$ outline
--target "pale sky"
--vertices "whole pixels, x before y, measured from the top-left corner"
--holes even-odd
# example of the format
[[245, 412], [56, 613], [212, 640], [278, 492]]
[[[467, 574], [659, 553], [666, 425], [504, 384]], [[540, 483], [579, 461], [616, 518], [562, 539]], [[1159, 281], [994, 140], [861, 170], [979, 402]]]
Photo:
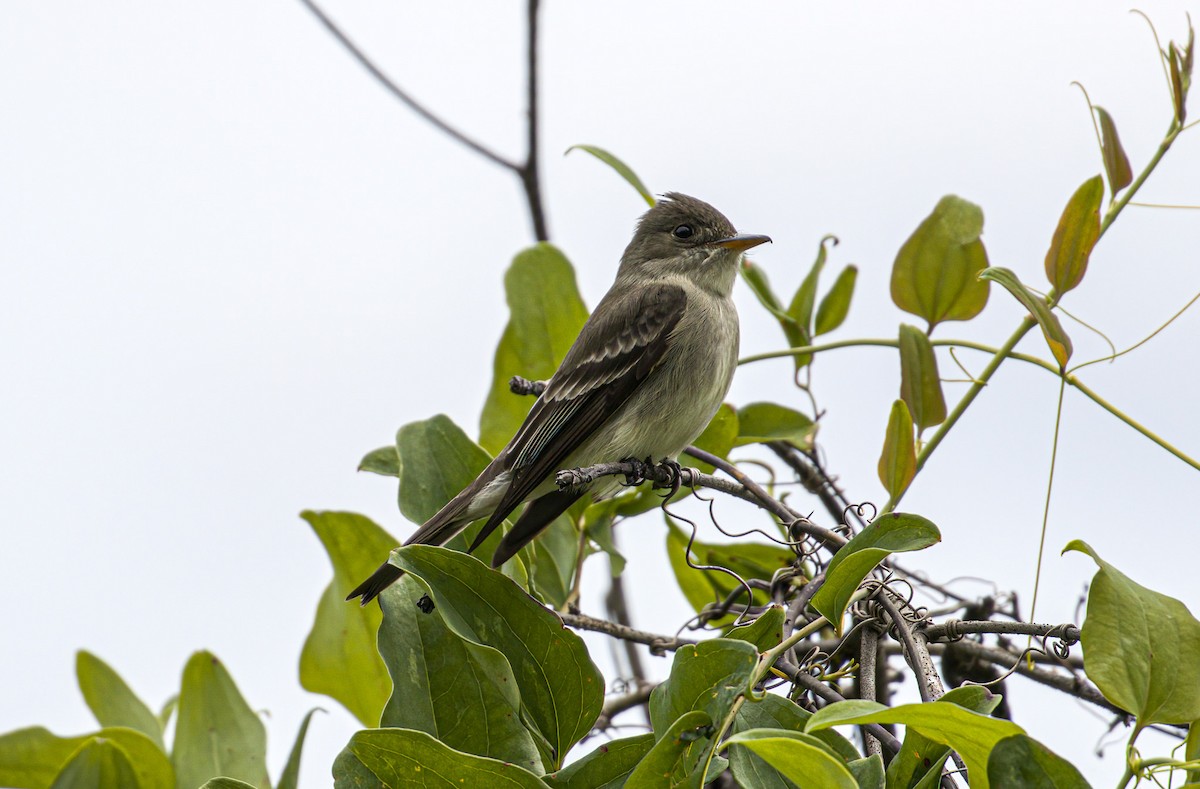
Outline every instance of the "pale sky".
[[[399, 426], [444, 411], [474, 436], [506, 310], [500, 283], [508, 261], [532, 239], [516, 179], [437, 133], [385, 93], [297, 1], [251, 3], [4, 3], [0, 14], [0, 370], [0, 502], [4, 507], [0, 732], [39, 723], [62, 735], [96, 728], [74, 684], [74, 650], [85, 647], [110, 662], [154, 708], [175, 691], [188, 654], [209, 648], [225, 662], [252, 707], [268, 711], [271, 778], [277, 777], [305, 710], [324, 706], [310, 730], [302, 785], [329, 786], [329, 765], [358, 725], [334, 701], [301, 691], [295, 666], [330, 566], [298, 512], [305, 508], [357, 510], [403, 538], [413, 529], [397, 512], [391, 481], [354, 472], [363, 453], [390, 441]], [[895, 251], [945, 193], [982, 205], [989, 259], [1041, 287], [1043, 255], [1066, 198], [1102, 165], [1077, 79], [1114, 116], [1135, 171], [1147, 161], [1169, 121], [1170, 103], [1146, 23], [1117, 3], [994, 4], [546, 3], [543, 11], [543, 163], [551, 236], [574, 263], [588, 305], [604, 294], [643, 202], [605, 166], [567, 147], [591, 142], [622, 156], [655, 192], [684, 191], [714, 203], [744, 232], [770, 233], [775, 245], [755, 252], [781, 293], [791, 296], [825, 232], [841, 237], [829, 267], [860, 266], [856, 303], [836, 338], [893, 337], [905, 316], [886, 295]], [[1080, 537], [1134, 579], [1200, 608], [1190, 501], [1200, 479], [1193, 470], [1070, 390], [1065, 405], [1038, 620], [1070, 622], [1094, 565], [1060, 547]], [[1028, 610], [1048, 469], [1058, 381], [1043, 371], [1009, 362], [934, 456], [902, 505], [937, 522], [944, 542], [907, 563], [940, 579], [976, 575], [1018, 592]], [[392, 77], [453, 124], [512, 158], [523, 150], [523, 4], [331, 2], [325, 8]], [[1195, 211], [1130, 208], [1096, 250], [1085, 282], [1064, 305], [1125, 348], [1149, 334], [1200, 290], [1200, 220]], [[860, 348], [819, 357], [815, 373], [826, 458], [853, 500], [886, 500], [874, 470], [899, 375], [894, 351]], [[1200, 420], [1195, 419], [1200, 315], [1190, 311], [1139, 351], [1081, 374], [1100, 394], [1193, 457], [1200, 457]], [[1009, 693], [1016, 720], [1102, 785], [1121, 774], [1122, 746], [1090, 756], [1107, 725], [1085, 708], [1014, 679]], [[636, 625], [671, 633], [690, 613], [664, 568], [664, 526], [653, 514], [623, 527]], [[1200, 128], [1184, 135], [1139, 196], [1148, 202], [1200, 204]], [[789, 361], [743, 367], [728, 398], [736, 404], [771, 398], [802, 409], [807, 401], [790, 383]], [[938, 335], [1001, 344], [1024, 312], [995, 288], [986, 311], [973, 323], [939, 326]], [[739, 284], [744, 355], [785, 347], [780, 331]], [[1185, 1], [1142, 4], [1165, 40], [1185, 37]], [[1103, 340], [1067, 320], [1079, 361], [1107, 353]], [[590, 567], [584, 610], [599, 614], [605, 568]], [[589, 636], [596, 661], [608, 672], [608, 642]], [[1163, 741], [1144, 737], [1143, 753], [1164, 756]], [[1020, 349], [1048, 355], [1036, 331]], [[987, 359], [964, 353], [959, 358], [977, 372]], [[945, 355], [942, 376], [962, 377]], [[649, 660], [659, 678], [670, 662]]]

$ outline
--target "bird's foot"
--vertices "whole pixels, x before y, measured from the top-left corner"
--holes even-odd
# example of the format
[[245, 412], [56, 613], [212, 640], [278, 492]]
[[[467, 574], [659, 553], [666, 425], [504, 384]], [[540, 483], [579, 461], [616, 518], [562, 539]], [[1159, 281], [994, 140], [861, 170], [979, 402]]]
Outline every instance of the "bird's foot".
[[641, 484], [646, 481], [654, 478], [654, 464], [651, 458], [640, 459], [633, 457], [622, 459], [621, 463], [630, 467], [625, 474], [625, 480], [623, 484], [627, 486], [636, 486]]
[[585, 485], [591, 483], [594, 479], [593, 475], [586, 468], [575, 468], [558, 471], [555, 476], [555, 482], [560, 490]]

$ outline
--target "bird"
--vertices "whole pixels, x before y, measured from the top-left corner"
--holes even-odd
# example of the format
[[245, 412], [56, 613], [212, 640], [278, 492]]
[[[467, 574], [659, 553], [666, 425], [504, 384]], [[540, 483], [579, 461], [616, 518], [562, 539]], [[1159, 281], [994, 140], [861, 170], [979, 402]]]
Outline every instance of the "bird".
[[[618, 460], [652, 458], [671, 461], [705, 429], [729, 391], [738, 356], [739, 323], [732, 292], [744, 252], [772, 239], [764, 235], [738, 234], [728, 219], [706, 201], [671, 191], [642, 215], [622, 256], [614, 282], [598, 304], [512, 439], [473, 481], [416, 530], [404, 544], [442, 545], [477, 520], [488, 519], [468, 551], [472, 551], [520, 506], [529, 502], [496, 548], [491, 565], [500, 567], [590, 489], [587, 484], [559, 489], [555, 482], [556, 471]], [[402, 570], [386, 562], [346, 597], [365, 605], [402, 576]], [[620, 483], [607, 476], [589, 486], [597, 499], [616, 490]]]

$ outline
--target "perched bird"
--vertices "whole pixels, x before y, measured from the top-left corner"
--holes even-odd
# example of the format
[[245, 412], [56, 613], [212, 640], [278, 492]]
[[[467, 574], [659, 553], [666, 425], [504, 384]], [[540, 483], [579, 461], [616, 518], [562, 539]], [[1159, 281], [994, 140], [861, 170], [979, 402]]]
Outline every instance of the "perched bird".
[[[405, 544], [444, 544], [475, 520], [487, 518], [472, 551], [522, 503], [529, 502], [492, 557], [494, 568], [508, 560], [585, 493], [585, 487], [557, 488], [554, 478], [556, 471], [631, 458], [673, 459], [704, 430], [728, 392], [738, 356], [739, 322], [731, 296], [742, 252], [771, 240], [765, 235], [738, 235], [726, 217], [702, 200], [671, 192], [642, 216], [622, 257], [615, 282], [597, 306], [514, 437], [477, 478], [420, 527]], [[387, 562], [346, 597], [368, 603], [403, 574]], [[610, 492], [618, 484], [608, 477], [595, 483], [592, 493]]]

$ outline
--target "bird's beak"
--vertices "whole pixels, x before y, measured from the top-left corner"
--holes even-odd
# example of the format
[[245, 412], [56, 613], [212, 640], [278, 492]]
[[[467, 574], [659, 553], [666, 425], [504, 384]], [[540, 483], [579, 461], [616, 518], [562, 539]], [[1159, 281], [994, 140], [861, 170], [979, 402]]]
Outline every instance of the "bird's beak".
[[771, 237], [764, 235], [741, 234], [722, 239], [712, 242], [712, 245], [729, 249], [739, 252], [743, 252], [764, 243], [768, 243], [772, 241]]

